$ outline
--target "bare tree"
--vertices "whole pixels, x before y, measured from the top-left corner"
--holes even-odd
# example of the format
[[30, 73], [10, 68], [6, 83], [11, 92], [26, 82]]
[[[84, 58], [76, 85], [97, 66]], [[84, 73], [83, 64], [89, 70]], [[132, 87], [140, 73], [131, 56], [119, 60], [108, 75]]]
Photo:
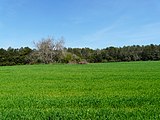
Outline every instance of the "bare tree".
[[34, 43], [36, 47], [36, 51], [35, 51], [37, 56], [37, 60], [38, 59], [42, 62], [46, 64], [55, 62], [59, 62], [58, 61], [60, 58], [62, 54], [62, 52], [64, 48], [64, 41], [63, 37], [62, 37], [56, 41], [56, 40], [50, 37], [49, 37], [45, 39], [43, 39], [40, 41], [36, 43]]

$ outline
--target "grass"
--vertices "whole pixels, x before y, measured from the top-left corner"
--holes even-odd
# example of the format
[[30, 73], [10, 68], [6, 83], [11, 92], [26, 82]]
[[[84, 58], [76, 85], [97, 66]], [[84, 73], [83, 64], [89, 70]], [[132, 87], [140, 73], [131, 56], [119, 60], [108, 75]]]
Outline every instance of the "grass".
[[151, 120], [160, 119], [160, 62], [122, 62], [120, 63], [104, 63], [98, 64], [76, 65], [37, 65], [15, 66], [0, 67], [0, 119], [3, 120], [24, 120], [37, 120], [74, 119], [93, 119], [97, 120], [102, 119], [102, 120], [106, 119], [113, 120], [117, 119], [121, 120], [128, 119], [132, 120], [151, 119]]

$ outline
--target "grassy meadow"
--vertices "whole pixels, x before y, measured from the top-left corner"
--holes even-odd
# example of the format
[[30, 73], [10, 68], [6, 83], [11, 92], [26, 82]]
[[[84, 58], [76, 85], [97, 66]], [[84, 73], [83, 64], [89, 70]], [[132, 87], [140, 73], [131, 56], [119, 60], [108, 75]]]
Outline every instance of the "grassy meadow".
[[0, 67], [0, 120], [50, 120], [77, 119], [98, 120], [102, 119], [115, 120], [122, 120], [126, 119], [133, 120], [140, 120], [145, 119], [156, 120], [160, 119], [160, 62], [152, 62], [126, 62], [91, 64], [80, 65], [68, 64], [38, 65], [10, 66]]

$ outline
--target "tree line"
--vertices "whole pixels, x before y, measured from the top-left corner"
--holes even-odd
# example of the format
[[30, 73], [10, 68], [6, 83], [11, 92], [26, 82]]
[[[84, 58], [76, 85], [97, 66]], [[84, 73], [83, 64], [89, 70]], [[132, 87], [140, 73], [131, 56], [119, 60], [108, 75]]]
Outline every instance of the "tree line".
[[117, 47], [109, 47], [102, 49], [98, 49], [94, 50], [89, 48], [68, 48], [67, 51], [78, 56], [83, 59], [87, 61], [88, 62], [94, 63], [105, 62], [111, 62], [132, 61], [148, 61], [150, 60], [155, 61], [160, 60], [160, 45], [156, 45], [150, 44], [152, 45], [145, 45], [147, 46], [141, 45], [143, 46], [135, 45], [131, 46]]
[[28, 48], [30, 47], [12, 48], [10, 47], [7, 49], [0, 48], [0, 66], [13, 65], [37, 64], [41, 64], [41, 63], [45, 64], [54, 63], [95, 63], [108, 62], [135, 61], [150, 61], [148, 60], [156, 61], [160, 60], [160, 45], [152, 45], [154, 44], [140, 46], [140, 45], [127, 46], [119, 47], [109, 47], [102, 49], [81, 48], [65, 48], [63, 38], [59, 39], [60, 40], [55, 40], [52, 38], [46, 38], [48, 39], [43, 39], [35, 44], [36, 49]]

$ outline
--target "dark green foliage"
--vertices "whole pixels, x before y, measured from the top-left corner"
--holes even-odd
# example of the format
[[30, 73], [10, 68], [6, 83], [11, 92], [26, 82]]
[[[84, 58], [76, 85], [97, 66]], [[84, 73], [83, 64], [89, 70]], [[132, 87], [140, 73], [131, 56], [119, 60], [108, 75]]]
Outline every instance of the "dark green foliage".
[[[47, 63], [78, 63], [82, 61], [82, 60], [91, 63], [99, 63], [112, 62], [131, 61], [156, 61], [160, 60], [160, 45], [156, 45], [150, 44], [152, 45], [141, 46], [137, 45], [120, 47], [119, 48], [115, 47], [110, 47], [103, 49], [98, 49], [94, 50], [89, 48], [66, 48], [62, 51], [57, 52], [53, 51], [57, 54], [51, 57], [53, 58], [49, 61], [51, 62], [46, 62]], [[27, 47], [18, 49], [15, 49], [10, 47], [6, 50], [1, 48], [0, 51], [0, 66], [13, 65], [32, 64], [46, 63], [42, 60], [44, 59], [41, 58], [46, 58], [40, 56], [37, 50], [33, 50]]]
[[23, 47], [19, 49], [15, 49], [10, 47], [6, 50], [4, 49], [0, 49], [0, 64], [1, 66], [12, 65], [18, 65], [27, 64], [29, 63], [29, 59], [28, 61], [27, 56], [33, 51], [28, 47], [24, 47], [23, 49]]
[[80, 58], [85, 59], [89, 62], [94, 63], [107, 62], [111, 62], [118, 61], [116, 62], [123, 61], [143, 61], [156, 60], [160, 60], [160, 45], [156, 45], [150, 44], [152, 45], [142, 46], [137, 45], [130, 46], [118, 47], [120, 48], [114, 47], [109, 47], [105, 49], [98, 49], [94, 50], [87, 48], [81, 48], [83, 49], [77, 48], [68, 48], [68, 52], [75, 54], [80, 57]]

